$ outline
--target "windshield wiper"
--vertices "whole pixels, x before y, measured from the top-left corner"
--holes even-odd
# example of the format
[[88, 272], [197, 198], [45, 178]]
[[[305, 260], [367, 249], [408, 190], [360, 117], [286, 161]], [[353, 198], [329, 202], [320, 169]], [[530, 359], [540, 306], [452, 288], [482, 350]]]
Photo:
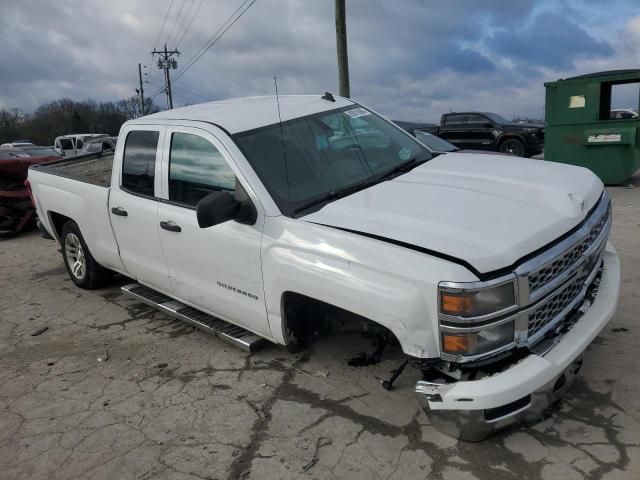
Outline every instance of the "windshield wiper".
[[338, 190], [330, 191], [327, 195], [323, 196], [297, 207], [293, 210], [293, 214], [296, 214], [300, 212], [311, 208], [318, 205], [327, 203], [344, 197], [361, 190], [377, 182], [374, 178], [372, 180], [364, 181]]
[[410, 171], [421, 164], [431, 159], [431, 157], [419, 160], [414, 157], [406, 162], [398, 165], [394, 167], [377, 178], [381, 180], [388, 179], [395, 176], [400, 173], [406, 173]]

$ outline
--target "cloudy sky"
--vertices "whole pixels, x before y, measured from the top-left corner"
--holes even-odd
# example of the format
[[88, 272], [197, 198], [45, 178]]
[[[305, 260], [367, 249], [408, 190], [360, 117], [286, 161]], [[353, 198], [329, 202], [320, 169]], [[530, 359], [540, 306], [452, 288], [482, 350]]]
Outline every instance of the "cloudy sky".
[[[151, 96], [162, 86], [162, 72], [156, 68], [149, 51], [164, 43], [181, 51], [174, 89], [175, 106], [225, 98], [273, 93], [273, 74], [277, 74], [280, 94], [338, 92], [333, 0], [257, 0], [232, 28], [183, 75], [181, 71], [244, 0], [0, 0], [0, 39], [3, 61], [0, 70], [0, 108], [19, 108], [28, 112], [45, 102], [59, 98], [116, 100], [136, 94], [138, 61], [148, 66], [146, 93]], [[600, 70], [640, 67], [640, 11], [636, 0], [402, 0], [346, 0], [352, 97], [392, 117], [417, 121], [436, 121], [444, 111], [473, 109], [493, 111], [508, 116], [543, 116], [544, 81]], [[614, 106], [637, 106], [637, 99], [629, 95]], [[160, 93], [153, 100], [163, 107], [166, 99]]]

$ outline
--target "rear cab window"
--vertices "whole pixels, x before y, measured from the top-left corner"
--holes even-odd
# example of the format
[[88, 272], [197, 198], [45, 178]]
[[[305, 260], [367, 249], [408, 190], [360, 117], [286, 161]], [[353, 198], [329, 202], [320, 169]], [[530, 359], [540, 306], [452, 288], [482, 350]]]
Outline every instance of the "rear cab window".
[[154, 197], [155, 169], [158, 143], [160, 131], [134, 130], [128, 133], [125, 143], [122, 166], [121, 188], [130, 193], [150, 197]]

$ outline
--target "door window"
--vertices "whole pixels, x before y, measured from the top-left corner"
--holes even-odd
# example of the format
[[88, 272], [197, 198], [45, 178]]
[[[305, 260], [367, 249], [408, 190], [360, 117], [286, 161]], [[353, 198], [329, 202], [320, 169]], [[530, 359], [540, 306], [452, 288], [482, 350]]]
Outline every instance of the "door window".
[[445, 117], [445, 126], [453, 128], [459, 128], [463, 127], [466, 123], [466, 115], [449, 115]]
[[59, 144], [63, 150], [69, 150], [73, 149], [73, 144], [71, 139], [60, 139]]
[[84, 143], [82, 139], [76, 139], [76, 149], [81, 149], [83, 147]]
[[476, 114], [469, 114], [467, 117], [467, 124], [469, 128], [476, 128], [485, 127], [483, 126], [490, 121], [487, 118], [482, 115]]
[[199, 136], [185, 133], [173, 133], [171, 141], [169, 171], [169, 200], [192, 206], [196, 205], [200, 199], [213, 192], [223, 190], [235, 192], [236, 178], [233, 172], [218, 149], [208, 141]]
[[122, 182], [122, 188], [132, 193], [148, 196], [154, 196], [154, 181], [156, 154], [159, 136], [159, 131], [150, 131], [136, 130], [130, 132], [127, 136], [125, 146], [123, 159]]

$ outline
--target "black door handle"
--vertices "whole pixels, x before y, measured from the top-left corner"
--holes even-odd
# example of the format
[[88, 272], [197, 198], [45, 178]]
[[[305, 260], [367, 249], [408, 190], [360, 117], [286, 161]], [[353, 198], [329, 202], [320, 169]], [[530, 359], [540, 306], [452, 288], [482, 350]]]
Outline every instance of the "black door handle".
[[111, 212], [116, 215], [125, 217], [128, 216], [128, 212], [122, 208], [120, 207], [115, 207], [111, 209]]
[[159, 226], [163, 229], [174, 232], [181, 232], [181, 227], [177, 225], [172, 221], [161, 221]]

